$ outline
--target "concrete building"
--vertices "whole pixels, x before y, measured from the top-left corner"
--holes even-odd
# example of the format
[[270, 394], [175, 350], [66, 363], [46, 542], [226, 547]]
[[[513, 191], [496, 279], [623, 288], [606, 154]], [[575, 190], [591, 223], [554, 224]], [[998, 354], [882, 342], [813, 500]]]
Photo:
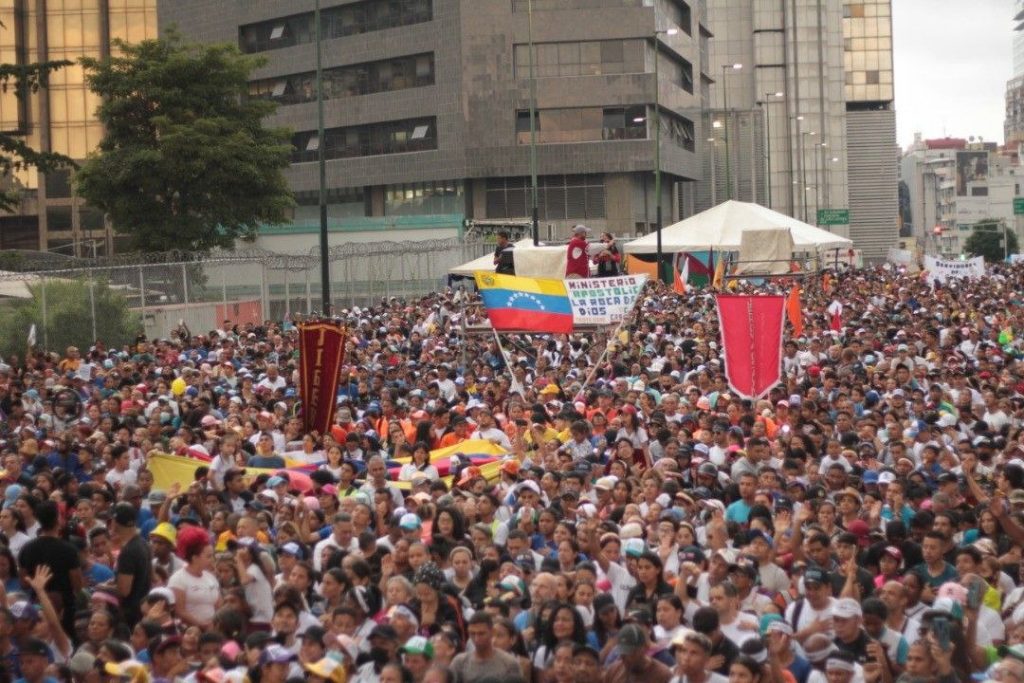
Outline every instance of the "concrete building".
[[[914, 245], [926, 252], [959, 255], [979, 221], [993, 219], [1001, 221], [1020, 236], [1021, 225], [1013, 209], [1014, 197], [1020, 196], [1023, 171], [1015, 154], [1002, 153], [996, 144], [953, 138], [923, 140], [918, 136], [901, 161], [901, 177], [907, 184], [910, 195]], [[942, 228], [941, 236], [934, 235], [936, 225]]]
[[[267, 57], [267, 65], [254, 74], [251, 94], [277, 101], [281, 107], [268, 123], [294, 129], [294, 163], [286, 173], [299, 202], [294, 225], [267, 228], [275, 246], [304, 251], [314, 244], [317, 221], [318, 150], [326, 149], [331, 241], [422, 239], [460, 234], [466, 221], [522, 224], [530, 215], [530, 2], [526, 0], [322, 0], [322, 27], [326, 140], [316, 135], [315, 37], [313, 0], [257, 0], [241, 3], [178, 0], [160, 4], [160, 25], [175, 24], [190, 41], [237, 42], [243, 51]], [[676, 183], [700, 177], [701, 84], [710, 80], [703, 65], [709, 33], [704, 25], [702, 3], [675, 0], [532, 0], [532, 33], [535, 49], [538, 203], [542, 238], [564, 238], [575, 222], [627, 236], [649, 231], [655, 222], [653, 104], [660, 101], [662, 193], [666, 224], [681, 212], [672, 192]], [[656, 39], [660, 82], [654, 81]]]
[[[115, 38], [133, 42], [157, 36], [156, 0], [0, 0], [0, 61], [11, 65], [66, 59], [73, 62], [84, 56], [101, 58], [109, 55]], [[71, 195], [71, 171], [59, 171], [43, 177], [32, 169], [16, 173], [9, 183], [21, 194], [21, 204], [16, 212], [0, 216], [0, 249], [44, 250], [67, 255], [100, 256], [116, 251], [117, 241], [101, 213]], [[11, 89], [0, 92], [0, 125], [5, 132], [19, 136], [35, 149], [60, 153], [81, 161], [98, 145], [104, 130], [94, 115], [100, 100], [85, 86], [82, 66], [76, 63], [52, 73], [48, 87], [19, 100]]]
[[1024, 141], [1024, 0], [1014, 0], [1014, 35], [1012, 44], [1013, 56], [1013, 76], [1007, 83], [1005, 99], [1006, 103], [1006, 110], [1004, 124], [1004, 144], [1008, 147], [1015, 146]]
[[[847, 207], [845, 103], [843, 89], [843, 13], [841, 5], [810, 0], [713, 0], [708, 7], [708, 25], [714, 36], [710, 51], [710, 72], [715, 81], [710, 88], [711, 115], [720, 125], [712, 127], [705, 169], [716, 169], [698, 184], [698, 210], [729, 197], [757, 202], [815, 224], [819, 209]], [[725, 132], [734, 143], [729, 145], [729, 178], [724, 171]], [[847, 225], [828, 225], [832, 231], [848, 236]]]
[[847, 148], [846, 164], [849, 181], [849, 236], [867, 260], [881, 260], [898, 240], [899, 230], [898, 167], [899, 163], [894, 102], [891, 0], [843, 0], [843, 22]]

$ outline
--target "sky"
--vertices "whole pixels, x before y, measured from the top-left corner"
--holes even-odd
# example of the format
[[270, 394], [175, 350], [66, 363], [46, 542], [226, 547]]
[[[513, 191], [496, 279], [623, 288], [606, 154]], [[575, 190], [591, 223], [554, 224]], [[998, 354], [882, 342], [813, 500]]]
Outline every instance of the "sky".
[[903, 149], [913, 142], [915, 132], [921, 132], [925, 138], [981, 136], [986, 141], [1003, 142], [1004, 97], [1006, 81], [1012, 77], [1013, 0], [892, 0], [895, 97], [898, 143]]

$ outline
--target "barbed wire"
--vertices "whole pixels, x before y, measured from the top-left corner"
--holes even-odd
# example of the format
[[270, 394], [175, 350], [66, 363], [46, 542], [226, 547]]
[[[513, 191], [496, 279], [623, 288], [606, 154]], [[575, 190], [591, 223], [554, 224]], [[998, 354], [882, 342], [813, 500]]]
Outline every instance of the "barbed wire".
[[[285, 254], [250, 246], [232, 250], [214, 250], [205, 252], [177, 251], [150, 253], [127, 253], [95, 258], [85, 258], [28, 250], [4, 250], [5, 258], [0, 260], [0, 281], [30, 281], [42, 276], [70, 278], [95, 277], [97, 273], [142, 268], [162, 267], [256, 264], [271, 270], [299, 271], [312, 269], [320, 265], [319, 249], [314, 247], [304, 254]], [[482, 249], [488, 245], [487, 240], [478, 237], [468, 238], [451, 238], [408, 241], [350, 242], [330, 247], [328, 257], [332, 264], [349, 260], [369, 258], [400, 258], [442, 253], [452, 250], [467, 250]]]

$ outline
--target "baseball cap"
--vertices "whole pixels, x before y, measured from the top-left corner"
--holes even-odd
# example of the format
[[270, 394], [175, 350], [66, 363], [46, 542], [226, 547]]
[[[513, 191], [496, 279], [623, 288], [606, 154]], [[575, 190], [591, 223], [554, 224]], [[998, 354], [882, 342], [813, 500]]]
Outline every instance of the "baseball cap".
[[286, 663], [295, 660], [296, 656], [286, 648], [278, 644], [271, 644], [263, 651], [260, 657], [260, 665], [264, 665], [272, 663]]
[[415, 530], [421, 528], [422, 523], [419, 517], [413, 513], [408, 513], [403, 515], [399, 523], [400, 527], [405, 530]]
[[149, 600], [164, 600], [171, 606], [175, 605], [175, 594], [170, 588], [162, 587], [158, 587], [153, 589], [148, 593], [147, 598]]
[[863, 616], [862, 609], [859, 603], [851, 598], [840, 598], [833, 603], [832, 610], [832, 617], [842, 619], [859, 617]]
[[415, 636], [411, 638], [402, 646], [401, 651], [406, 654], [421, 655], [429, 659], [433, 659], [434, 655], [434, 650], [433, 646], [428, 639], [422, 636]]
[[150, 536], [156, 536], [161, 538], [173, 545], [176, 543], [177, 535], [177, 530], [173, 525], [168, 522], [161, 522], [150, 532]]
[[344, 683], [346, 679], [346, 671], [343, 662], [328, 656], [315, 662], [302, 665], [307, 672], [332, 683]]
[[28, 638], [18, 649], [20, 655], [33, 655], [45, 657], [49, 660], [51, 656], [50, 647], [43, 641], [36, 638]]
[[618, 632], [618, 641], [617, 646], [618, 650], [621, 655], [627, 655], [647, 647], [648, 641], [646, 634], [642, 627], [634, 623], [628, 623]]
[[22, 619], [38, 621], [40, 616], [39, 610], [33, 605], [27, 601], [22, 600], [14, 603], [10, 608], [10, 612], [15, 619]]
[[812, 566], [807, 568], [804, 574], [804, 580], [805, 584], [810, 583], [827, 584], [829, 581], [829, 576], [827, 572], [821, 568], [816, 566]]

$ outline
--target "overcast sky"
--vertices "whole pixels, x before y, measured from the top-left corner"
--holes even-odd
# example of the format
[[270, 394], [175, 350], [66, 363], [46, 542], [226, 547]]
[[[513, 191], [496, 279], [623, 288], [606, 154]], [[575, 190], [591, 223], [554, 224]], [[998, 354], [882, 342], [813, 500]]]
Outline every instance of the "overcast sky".
[[898, 144], [904, 148], [912, 142], [915, 132], [921, 132], [925, 138], [981, 136], [985, 140], [1003, 143], [1004, 94], [1006, 81], [1012, 77], [1013, 0], [892, 0], [893, 13], [895, 98]]

